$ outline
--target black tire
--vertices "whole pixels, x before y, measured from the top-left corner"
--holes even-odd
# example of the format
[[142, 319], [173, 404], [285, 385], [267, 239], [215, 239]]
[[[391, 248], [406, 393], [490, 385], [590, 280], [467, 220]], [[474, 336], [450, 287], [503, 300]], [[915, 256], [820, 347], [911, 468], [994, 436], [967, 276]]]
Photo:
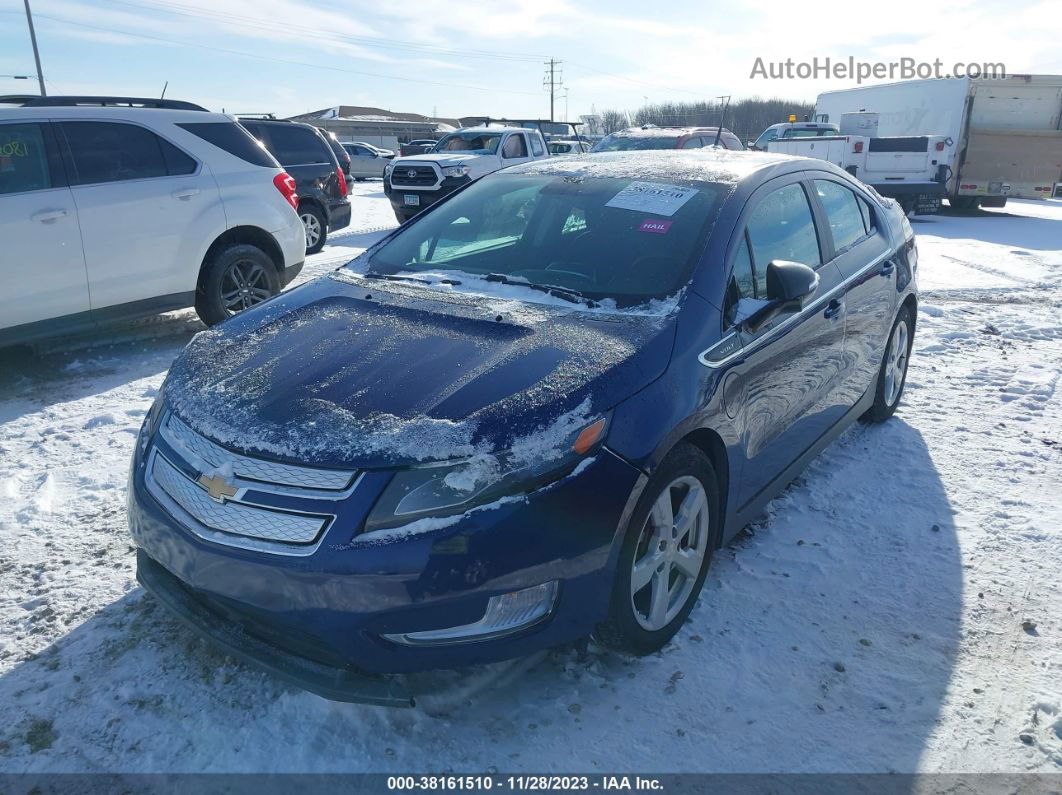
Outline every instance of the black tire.
[[[671, 451], [648, 482], [631, 517], [623, 540], [613, 586], [609, 619], [597, 627], [594, 634], [595, 639], [604, 645], [630, 654], [645, 655], [659, 650], [674, 636], [696, 604], [720, 537], [721, 503], [715, 471], [708, 457], [696, 446], [682, 442]], [[706, 499], [707, 526], [700, 529], [704, 534], [704, 552], [699, 571], [685, 597], [685, 602], [674, 616], [658, 629], [648, 629], [637, 615], [636, 599], [655, 587], [651, 582], [633, 593], [632, 576], [636, 555], [647, 554], [650, 548], [646, 542], [655, 542], [656, 537], [648, 534], [650, 517], [654, 505], [666, 489], [680, 479], [692, 477], [699, 481]], [[667, 574], [670, 584], [672, 575], [670, 568]]]
[[[860, 420], [867, 423], [880, 423], [890, 418], [895, 412], [901, 400], [906, 381], [911, 348], [913, 344], [914, 323], [912, 315], [908, 306], [903, 306], [891, 328], [879, 368], [875, 388], [875, 399], [871, 408], [861, 415]], [[892, 359], [894, 338], [901, 323], [905, 324], [906, 332], [906, 340], [905, 349], [902, 353], [903, 359], [902, 373], [895, 391], [890, 394], [889, 380], [888, 375], [893, 363]], [[893, 378], [897, 377], [894, 371]]]
[[[299, 205], [298, 213], [303, 223], [307, 238], [306, 255], [316, 254], [324, 247], [327, 236], [327, 221], [322, 211], [316, 206], [309, 203]], [[311, 239], [316, 233], [316, 240], [311, 243]]]
[[231, 316], [280, 292], [281, 287], [277, 264], [261, 249], [251, 244], [231, 244], [210, 254], [201, 271], [196, 293], [195, 309], [203, 322], [209, 326], [217, 324]]

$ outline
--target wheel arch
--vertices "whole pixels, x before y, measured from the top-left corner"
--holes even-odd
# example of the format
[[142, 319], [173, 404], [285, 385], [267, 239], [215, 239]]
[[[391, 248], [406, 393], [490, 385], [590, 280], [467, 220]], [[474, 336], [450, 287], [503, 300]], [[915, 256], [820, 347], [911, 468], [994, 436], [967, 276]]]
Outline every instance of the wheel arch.
[[913, 337], [917, 324], [917, 306], [918, 308], [917, 296], [913, 293], [909, 293], [902, 302], [900, 308], [908, 308], [911, 319], [911, 333]]
[[708, 427], [702, 427], [688, 433], [680, 439], [677, 443], [685, 442], [691, 444], [701, 450], [709, 459], [715, 472], [720, 499], [719, 514], [717, 518], [719, 529], [715, 542], [717, 546], [722, 543], [725, 533], [725, 525], [728, 508], [729, 486], [730, 477], [729, 462], [726, 446], [721, 436], [714, 430]]
[[279, 278], [283, 278], [284, 260], [283, 253], [278, 243], [272, 235], [258, 227], [250, 226], [237, 226], [225, 231], [212, 242], [201, 263], [197, 286], [201, 286], [204, 273], [207, 265], [219, 251], [231, 245], [249, 244], [257, 247], [264, 251], [273, 263]]

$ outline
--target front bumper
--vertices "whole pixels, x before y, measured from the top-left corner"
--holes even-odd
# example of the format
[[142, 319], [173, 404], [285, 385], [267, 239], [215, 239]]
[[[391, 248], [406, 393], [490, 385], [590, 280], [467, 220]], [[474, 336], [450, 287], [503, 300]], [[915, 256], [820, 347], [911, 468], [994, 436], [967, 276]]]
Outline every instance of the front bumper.
[[345, 228], [351, 224], [351, 206], [349, 201], [345, 198], [340, 201], [331, 204], [329, 208], [328, 231], [333, 232]]
[[[238, 631], [223, 633], [216, 641], [231, 648], [231, 636], [252, 638], [257, 649], [274, 649], [278, 659], [295, 658], [350, 675], [373, 674], [460, 667], [512, 658], [585, 638], [608, 614], [616, 538], [641, 475], [638, 470], [603, 448], [578, 475], [564, 478], [517, 501], [467, 515], [452, 526], [396, 540], [375, 542], [359, 537], [362, 522], [391, 476], [372, 472], [353, 493], [312, 554], [296, 557], [234, 547], [204, 539], [185, 528], [147, 491], [145, 457], [138, 455], [132, 470], [128, 504], [131, 531], [141, 554], [172, 576], [194, 599], [176, 612], [187, 620], [211, 627], [219, 615]], [[559, 592], [550, 618], [506, 637], [434, 646], [403, 646], [382, 637], [471, 624], [483, 617], [489, 598], [554, 580], [559, 581]], [[321, 693], [320, 683], [286, 664], [285, 678], [303, 676], [302, 686]], [[252, 651], [240, 655], [260, 664], [261, 654]]]
[[[438, 187], [433, 189], [415, 188], [406, 188], [400, 185], [392, 186], [390, 178], [385, 176], [383, 180], [384, 192], [387, 196], [397, 217], [401, 221], [408, 220], [420, 212], [436, 203], [472, 181], [470, 177], [444, 177]], [[406, 194], [418, 196], [419, 202], [418, 206], [410, 206], [405, 203]]]

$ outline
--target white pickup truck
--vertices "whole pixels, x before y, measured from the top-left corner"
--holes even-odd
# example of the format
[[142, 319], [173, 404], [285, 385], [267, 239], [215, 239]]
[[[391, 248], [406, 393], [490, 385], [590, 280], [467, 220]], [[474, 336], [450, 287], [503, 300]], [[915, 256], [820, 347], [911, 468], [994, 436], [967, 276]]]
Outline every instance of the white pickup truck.
[[941, 135], [879, 137], [865, 134], [836, 134], [817, 138], [799, 138], [772, 141], [767, 144], [767, 151], [827, 160], [852, 174], [884, 196], [894, 198], [908, 215], [938, 212], [947, 191], [948, 164], [953, 140]]
[[400, 223], [466, 184], [485, 175], [509, 166], [550, 156], [540, 130], [520, 127], [483, 126], [460, 129], [445, 136], [428, 153], [394, 159], [385, 166], [383, 178], [384, 190]]

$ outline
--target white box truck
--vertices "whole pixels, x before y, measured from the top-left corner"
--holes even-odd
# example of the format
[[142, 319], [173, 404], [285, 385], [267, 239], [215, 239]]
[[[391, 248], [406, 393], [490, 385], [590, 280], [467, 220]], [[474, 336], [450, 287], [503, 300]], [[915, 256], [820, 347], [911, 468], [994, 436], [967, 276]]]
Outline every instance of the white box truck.
[[952, 206], [969, 210], [979, 205], [997, 207], [1005, 206], [1007, 198], [1050, 199], [1054, 185], [1062, 181], [1062, 75], [1014, 75], [1001, 79], [950, 78], [917, 80], [825, 92], [816, 101], [815, 121], [839, 123], [843, 113], [877, 114], [877, 136], [941, 136], [951, 141], [939, 161], [946, 166], [946, 194]]

